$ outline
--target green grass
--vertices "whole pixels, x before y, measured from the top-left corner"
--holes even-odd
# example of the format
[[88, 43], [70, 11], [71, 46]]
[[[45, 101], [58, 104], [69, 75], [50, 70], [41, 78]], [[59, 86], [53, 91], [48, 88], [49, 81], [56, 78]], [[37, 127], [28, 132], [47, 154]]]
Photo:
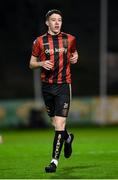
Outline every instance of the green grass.
[[82, 127], [70, 130], [74, 133], [75, 137], [73, 145], [73, 154], [71, 158], [65, 159], [63, 155], [63, 149], [62, 151], [57, 172], [52, 174], [46, 174], [44, 171], [44, 167], [49, 164], [51, 158], [51, 154], [53, 134], [53, 130], [49, 130], [15, 131], [3, 131], [4, 144], [0, 144], [0, 178], [3, 179], [23, 179], [21, 178], [28, 179], [113, 179], [118, 178], [118, 128], [103, 127], [97, 128], [96, 127], [90, 128], [80, 128]]

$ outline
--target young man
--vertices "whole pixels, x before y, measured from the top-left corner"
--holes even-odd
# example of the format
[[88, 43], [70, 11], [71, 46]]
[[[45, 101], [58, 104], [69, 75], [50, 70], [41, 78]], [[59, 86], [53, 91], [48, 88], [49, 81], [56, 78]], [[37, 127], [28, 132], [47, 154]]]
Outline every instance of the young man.
[[76, 48], [76, 41], [74, 36], [61, 32], [62, 20], [62, 13], [58, 10], [54, 9], [49, 11], [46, 15], [46, 24], [48, 28], [47, 33], [43, 35], [38, 37], [34, 42], [32, 51], [32, 55], [30, 61], [30, 68], [32, 69], [41, 67], [42, 71], [41, 73], [42, 87], [42, 92], [48, 115], [50, 116], [52, 124], [55, 129], [55, 134], [53, 143], [52, 158], [51, 162], [50, 162], [49, 166], [45, 167], [45, 172], [55, 172], [57, 167], [63, 143], [64, 143], [64, 154], [65, 158], [70, 158], [72, 151], [72, 144], [74, 135], [67, 132], [66, 125], [66, 117], [67, 119], [70, 104], [71, 90], [71, 80], [70, 63], [75, 64], [78, 59], [78, 54]]

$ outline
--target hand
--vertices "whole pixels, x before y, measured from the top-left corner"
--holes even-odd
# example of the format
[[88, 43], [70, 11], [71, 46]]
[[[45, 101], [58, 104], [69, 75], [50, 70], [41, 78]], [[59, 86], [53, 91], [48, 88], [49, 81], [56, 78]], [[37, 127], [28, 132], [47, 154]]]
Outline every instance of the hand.
[[73, 64], [77, 63], [78, 58], [78, 54], [76, 50], [75, 52], [71, 54], [70, 60], [71, 64]]
[[42, 61], [40, 62], [40, 66], [41, 66], [47, 70], [51, 70], [53, 67], [53, 63], [49, 60], [45, 60], [47, 61]]

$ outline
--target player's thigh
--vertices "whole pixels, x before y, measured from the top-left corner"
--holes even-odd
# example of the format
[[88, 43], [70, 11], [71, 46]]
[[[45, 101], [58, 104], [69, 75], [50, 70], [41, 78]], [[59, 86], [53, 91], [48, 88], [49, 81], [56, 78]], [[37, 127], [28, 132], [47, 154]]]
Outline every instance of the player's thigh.
[[55, 103], [53, 95], [50, 94], [46, 92], [43, 92], [43, 97], [46, 108], [46, 110], [49, 116], [52, 117], [54, 116], [55, 108]]
[[61, 95], [56, 97], [55, 100], [55, 114], [56, 116], [67, 117], [68, 115], [69, 110], [70, 106], [70, 95], [68, 94], [63, 94]]

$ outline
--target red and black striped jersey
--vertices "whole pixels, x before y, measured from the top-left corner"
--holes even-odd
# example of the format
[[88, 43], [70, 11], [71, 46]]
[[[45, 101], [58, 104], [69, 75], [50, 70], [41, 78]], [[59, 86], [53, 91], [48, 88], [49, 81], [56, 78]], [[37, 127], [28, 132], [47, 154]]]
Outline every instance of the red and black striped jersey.
[[38, 38], [34, 41], [32, 51], [32, 55], [36, 57], [39, 57], [39, 61], [51, 60], [51, 61], [54, 65], [53, 69], [49, 70], [42, 68], [41, 73], [41, 78], [42, 82], [53, 83], [71, 83], [71, 79], [70, 62], [70, 57], [72, 53], [76, 51], [76, 41], [75, 37], [69, 34], [62, 32], [61, 32], [57, 35], [52, 35], [48, 33], [45, 34], [41, 36], [37, 37]]

